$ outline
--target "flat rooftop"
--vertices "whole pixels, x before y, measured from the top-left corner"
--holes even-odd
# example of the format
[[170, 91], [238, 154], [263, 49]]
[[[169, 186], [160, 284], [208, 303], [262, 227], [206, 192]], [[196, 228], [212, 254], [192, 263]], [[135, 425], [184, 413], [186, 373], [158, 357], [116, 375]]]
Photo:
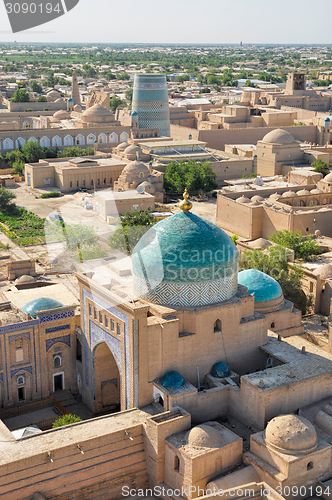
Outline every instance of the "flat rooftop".
[[110, 201], [112, 200], [117, 201], [131, 199], [131, 200], [142, 199], [154, 199], [154, 196], [150, 194], [145, 192], [143, 193], [138, 193], [137, 190], [127, 190], [123, 191], [109, 190], [102, 190], [104, 191], [100, 191], [95, 195], [102, 198], [106, 201]]
[[137, 145], [142, 145], [142, 148], [143, 147], [151, 149], [155, 148], [166, 147], [174, 147], [174, 148], [178, 146], [190, 146], [199, 145], [203, 147], [205, 147], [207, 143], [202, 141], [188, 139], [186, 140], [181, 140], [175, 141], [177, 140], [160, 141], [142, 142], [142, 144], [139, 141]]

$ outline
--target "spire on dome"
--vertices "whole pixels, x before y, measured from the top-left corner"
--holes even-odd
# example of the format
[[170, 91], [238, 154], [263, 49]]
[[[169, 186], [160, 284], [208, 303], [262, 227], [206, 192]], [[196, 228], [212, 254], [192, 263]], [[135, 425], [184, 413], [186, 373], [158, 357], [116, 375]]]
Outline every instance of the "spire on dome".
[[187, 188], [185, 188], [185, 190], [183, 194], [184, 199], [179, 205], [179, 206], [183, 212], [189, 212], [191, 209], [193, 205], [192, 204], [189, 200], [188, 202], [189, 195], [187, 191]]

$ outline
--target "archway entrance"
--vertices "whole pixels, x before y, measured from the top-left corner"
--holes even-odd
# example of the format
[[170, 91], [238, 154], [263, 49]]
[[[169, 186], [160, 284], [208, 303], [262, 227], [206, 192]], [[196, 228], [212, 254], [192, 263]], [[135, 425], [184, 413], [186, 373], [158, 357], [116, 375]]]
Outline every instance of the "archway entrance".
[[96, 396], [95, 401], [95, 412], [100, 413], [112, 411], [120, 411], [120, 375], [118, 367], [114, 357], [111, 351], [106, 343], [101, 343], [95, 348], [95, 392]]

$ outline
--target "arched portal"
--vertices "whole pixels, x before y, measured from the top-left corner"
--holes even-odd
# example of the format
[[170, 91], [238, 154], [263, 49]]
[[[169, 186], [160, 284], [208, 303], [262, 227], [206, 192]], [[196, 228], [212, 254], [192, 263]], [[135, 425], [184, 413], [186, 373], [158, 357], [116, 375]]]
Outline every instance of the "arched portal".
[[108, 346], [104, 341], [96, 346], [94, 353], [95, 379], [95, 412], [100, 413], [108, 411], [120, 411], [120, 373], [115, 359], [113, 354]]

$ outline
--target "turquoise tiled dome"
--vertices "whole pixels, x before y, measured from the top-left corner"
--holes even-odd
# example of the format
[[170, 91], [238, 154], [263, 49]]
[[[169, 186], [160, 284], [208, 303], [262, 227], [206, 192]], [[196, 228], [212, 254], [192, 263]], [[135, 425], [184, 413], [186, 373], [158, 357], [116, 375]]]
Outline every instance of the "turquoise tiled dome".
[[190, 213], [181, 212], [157, 223], [144, 235], [134, 249], [132, 257], [133, 265], [134, 289], [136, 294], [158, 304], [178, 306], [199, 306], [223, 301], [233, 296], [237, 289], [238, 251], [232, 240], [218, 226], [207, 220]]
[[28, 314], [34, 318], [36, 318], [36, 313], [37, 311], [48, 310], [57, 308], [62, 307], [64, 307], [63, 304], [56, 300], [51, 298], [46, 297], [42, 297], [33, 300], [29, 302], [22, 307], [22, 311], [23, 311]]
[[226, 364], [222, 362], [218, 362], [214, 364], [211, 370], [211, 374], [213, 377], [222, 378], [229, 377], [231, 374], [230, 370], [227, 364]]
[[258, 270], [254, 269], [251, 269], [242, 271], [238, 274], [238, 283], [248, 288], [248, 293], [253, 294], [255, 298], [255, 302], [267, 301], [279, 298], [283, 296], [282, 290], [278, 282], [270, 276]]
[[185, 380], [183, 376], [177, 372], [175, 371], [170, 371], [163, 376], [160, 382], [163, 387], [168, 388], [179, 388], [185, 385]]

